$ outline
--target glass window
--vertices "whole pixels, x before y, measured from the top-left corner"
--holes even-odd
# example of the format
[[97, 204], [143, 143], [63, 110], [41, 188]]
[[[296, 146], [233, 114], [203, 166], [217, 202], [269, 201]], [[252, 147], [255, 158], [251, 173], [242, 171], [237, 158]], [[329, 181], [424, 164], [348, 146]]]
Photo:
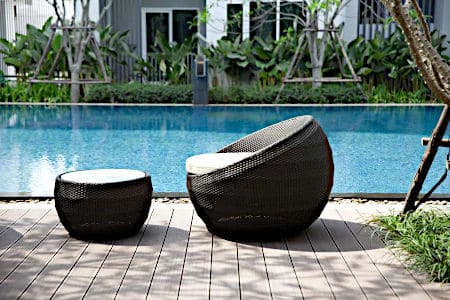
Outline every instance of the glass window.
[[237, 37], [238, 35], [242, 35], [243, 25], [243, 15], [242, 13], [243, 9], [243, 5], [241, 4], [228, 4], [227, 7], [227, 35], [228, 37], [233, 39]]
[[264, 39], [272, 38], [274, 41], [276, 37], [276, 2], [271, 3], [251, 2], [250, 5], [250, 38], [255, 38], [253, 37], [258, 36]]
[[[380, 24], [384, 18], [386, 18], [389, 14], [387, 10], [383, 5], [380, 0], [360, 0], [360, 4], [359, 23], [362, 24]], [[435, 0], [418, 0], [418, 3], [422, 10], [425, 15], [430, 17], [434, 17], [435, 4]], [[432, 23], [432, 18], [428, 21]]]
[[280, 4], [280, 33], [282, 34], [286, 31], [291, 27], [296, 30], [298, 30], [302, 27], [301, 23], [296, 19], [299, 18], [304, 21], [306, 20], [304, 2], [295, 2], [281, 1]]
[[147, 42], [147, 51], [150, 52], [152, 48], [155, 44], [155, 39], [158, 32], [165, 35], [168, 40], [169, 38], [169, 13], [146, 13], [146, 27], [147, 39], [146, 44]]
[[197, 10], [173, 10], [173, 41], [179, 44], [183, 43], [186, 38], [191, 36], [198, 30], [194, 23], [194, 27], [192, 23], [197, 15]]

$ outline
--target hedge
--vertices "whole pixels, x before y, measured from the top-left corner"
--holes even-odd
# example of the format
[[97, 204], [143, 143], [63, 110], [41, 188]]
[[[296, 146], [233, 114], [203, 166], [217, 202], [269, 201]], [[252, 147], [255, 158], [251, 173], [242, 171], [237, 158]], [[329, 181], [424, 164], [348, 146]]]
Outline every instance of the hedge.
[[[192, 89], [191, 85], [160, 85], [133, 83], [128, 84], [94, 85], [89, 87], [87, 94], [83, 100], [85, 102], [108, 103], [192, 103]], [[318, 89], [313, 89], [307, 85], [290, 85], [285, 87], [278, 103], [282, 104], [289, 103], [316, 104], [343, 103], [366, 103], [368, 102], [366, 97], [359, 88], [353, 85], [325, 85]], [[276, 99], [280, 86], [270, 86], [262, 90], [255, 86], [235, 86], [227, 89], [219, 88], [213, 88], [209, 90], [209, 104], [265, 104], [276, 103]]]

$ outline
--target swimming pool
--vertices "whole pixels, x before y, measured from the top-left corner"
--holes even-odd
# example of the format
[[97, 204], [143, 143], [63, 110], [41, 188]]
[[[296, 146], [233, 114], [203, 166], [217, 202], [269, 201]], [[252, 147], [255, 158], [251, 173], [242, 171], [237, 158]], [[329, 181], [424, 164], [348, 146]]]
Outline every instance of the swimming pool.
[[[308, 114], [313, 115], [321, 124], [328, 136], [333, 152], [335, 167], [334, 193], [403, 193], [407, 191], [425, 149], [420, 144], [421, 136], [429, 136], [439, 117], [442, 106], [283, 106], [246, 107], [224, 106], [198, 107], [186, 106], [50, 106], [0, 105], [0, 193], [29, 192], [37, 196], [53, 194], [54, 179], [57, 174], [71, 170], [99, 168], [128, 168], [144, 170], [151, 174], [155, 192], [185, 192], [185, 159], [192, 155], [207, 152], [213, 152], [239, 138], [263, 127], [294, 116]], [[445, 149], [441, 149], [436, 159], [424, 188], [429, 189], [444, 171]], [[447, 180], [436, 192], [449, 193], [450, 184]]]

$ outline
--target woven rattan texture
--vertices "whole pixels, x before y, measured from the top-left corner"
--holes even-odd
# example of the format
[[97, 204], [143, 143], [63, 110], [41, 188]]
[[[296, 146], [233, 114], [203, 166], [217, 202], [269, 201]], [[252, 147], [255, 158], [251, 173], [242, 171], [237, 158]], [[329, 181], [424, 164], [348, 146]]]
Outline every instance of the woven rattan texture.
[[148, 175], [139, 179], [115, 183], [97, 184], [90, 184], [67, 182], [61, 179], [61, 175], [56, 178], [55, 187], [55, 206], [62, 223], [71, 236], [84, 240], [107, 240], [116, 239], [129, 236], [139, 231], [147, 218], [151, 204], [152, 188], [151, 179]]
[[318, 218], [328, 200], [332, 185], [334, 170], [331, 150], [326, 136], [318, 123], [310, 116], [302, 116], [278, 123], [254, 133], [218, 151], [221, 152], [255, 152], [254, 155], [232, 165], [207, 174], [199, 175], [188, 174], [187, 181], [189, 194], [197, 212], [212, 233], [233, 240], [254, 240], [278, 237], [307, 227]]

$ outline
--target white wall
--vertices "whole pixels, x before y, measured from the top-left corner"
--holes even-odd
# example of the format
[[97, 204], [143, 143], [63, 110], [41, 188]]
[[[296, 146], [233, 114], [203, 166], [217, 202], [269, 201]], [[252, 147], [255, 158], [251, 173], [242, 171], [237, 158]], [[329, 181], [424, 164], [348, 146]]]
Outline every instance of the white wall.
[[359, 0], [351, 0], [346, 3], [341, 12], [338, 16], [336, 20], [336, 25], [340, 24], [344, 24], [343, 28], [342, 35], [343, 40], [348, 41], [355, 39], [357, 35], [358, 19]]
[[[447, 35], [447, 40], [450, 41], [450, 1], [448, 0], [436, 0], [435, 7], [435, 28], [439, 29], [441, 33]], [[446, 54], [450, 55], [450, 45], [448, 42], [445, 46], [448, 48], [446, 52]]]
[[206, 8], [208, 12], [208, 19], [206, 25], [206, 37], [209, 43], [214, 44], [224, 36], [226, 35], [227, 10], [228, 1], [214, 0], [206, 0]]

